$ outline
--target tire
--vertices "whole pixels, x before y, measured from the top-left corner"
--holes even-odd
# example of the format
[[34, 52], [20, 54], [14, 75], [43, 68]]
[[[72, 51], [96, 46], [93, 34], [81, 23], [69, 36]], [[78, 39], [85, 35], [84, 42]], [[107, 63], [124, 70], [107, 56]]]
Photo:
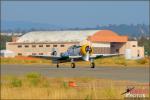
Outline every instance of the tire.
[[55, 50], [54, 55], [55, 56], [57, 56], [57, 52]]
[[75, 63], [71, 63], [71, 67], [74, 68], [75, 68]]
[[93, 62], [90, 64], [91, 68], [95, 68], [95, 63]]
[[59, 68], [59, 64], [57, 64], [57, 68]]
[[57, 52], [55, 51], [54, 50], [51, 54], [51, 55], [56, 56], [57, 56]]

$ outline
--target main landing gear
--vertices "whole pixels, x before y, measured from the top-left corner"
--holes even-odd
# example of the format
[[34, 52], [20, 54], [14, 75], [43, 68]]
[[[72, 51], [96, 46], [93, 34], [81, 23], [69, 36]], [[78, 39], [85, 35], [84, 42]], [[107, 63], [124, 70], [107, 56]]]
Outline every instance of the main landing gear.
[[75, 68], [75, 63], [71, 63], [71, 67], [74, 68]]
[[[93, 59], [90, 59], [90, 66], [91, 68], [95, 68], [95, 64]], [[71, 59], [71, 68], [75, 68], [76, 66], [74, 60], [75, 59]], [[56, 67], [59, 68], [59, 63], [58, 61]]]
[[74, 59], [71, 59], [71, 68], [75, 68], [76, 67], [74, 61]]
[[91, 68], [95, 68], [95, 66], [94, 59], [90, 59], [90, 63], [91, 61], [90, 66]]
[[59, 68], [59, 64], [58, 61], [56, 67]]
[[[74, 62], [74, 59], [71, 59], [71, 68], [75, 68], [76, 66]], [[59, 63], [58, 61], [56, 67], [59, 68]]]
[[90, 65], [91, 68], [95, 68], [95, 63], [93, 61]]

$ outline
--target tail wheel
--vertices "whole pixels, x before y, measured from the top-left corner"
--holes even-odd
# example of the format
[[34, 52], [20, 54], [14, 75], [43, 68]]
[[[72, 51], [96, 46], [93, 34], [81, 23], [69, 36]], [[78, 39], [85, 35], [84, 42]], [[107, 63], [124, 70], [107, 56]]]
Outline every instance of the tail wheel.
[[51, 55], [56, 56], [57, 56], [57, 52], [55, 51], [53, 51]]
[[90, 64], [91, 68], [95, 68], [95, 63], [93, 62]]
[[75, 63], [71, 63], [71, 67], [74, 68], [75, 68]]

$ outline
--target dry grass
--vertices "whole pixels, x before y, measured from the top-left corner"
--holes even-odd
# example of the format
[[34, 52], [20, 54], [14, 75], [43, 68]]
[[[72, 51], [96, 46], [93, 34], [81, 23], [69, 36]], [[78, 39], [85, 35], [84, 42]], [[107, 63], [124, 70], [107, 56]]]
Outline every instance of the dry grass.
[[[35, 73], [29, 73], [29, 74], [23, 77], [9, 76], [4, 76], [2, 77], [1, 92], [1, 99], [123, 99], [124, 97], [125, 96], [120, 94], [125, 91], [127, 85], [131, 85], [133, 86], [139, 84], [143, 84], [145, 83], [140, 83], [125, 81], [116, 81], [103, 79], [89, 78], [50, 78], [39, 75], [41, 74]], [[69, 81], [72, 81], [76, 83], [78, 85], [75, 87], [70, 87], [68, 84]], [[20, 84], [21, 81], [21, 85], [17, 85], [15, 84]], [[20, 81], [15, 81], [14, 83], [14, 80], [18, 80]]]
[[5, 58], [1, 57], [1, 64], [51, 64], [51, 60], [44, 59], [31, 57], [19, 56], [14, 57], [16, 58]]
[[[112, 57], [104, 58], [96, 59], [95, 62], [97, 66], [127, 66], [125, 67], [131, 66], [129, 67], [133, 66], [131, 67], [136, 66], [136, 67], [139, 66], [143, 66], [141, 67], [148, 66], [149, 66], [150, 60], [150, 58], [147, 57], [142, 59], [136, 60], [126, 60], [124, 57], [120, 56], [118, 57]], [[38, 58], [28, 57], [18, 56], [14, 58], [2, 58], [1, 56], [1, 64], [44, 64], [55, 65], [51, 63], [53, 62], [52, 61], [47, 59]], [[90, 62], [82, 61], [77, 61], [77, 63], [76, 61], [77, 65], [81, 66], [85, 66], [90, 65]], [[70, 62], [66, 62], [68, 63], [62, 63], [62, 66], [70, 66]]]

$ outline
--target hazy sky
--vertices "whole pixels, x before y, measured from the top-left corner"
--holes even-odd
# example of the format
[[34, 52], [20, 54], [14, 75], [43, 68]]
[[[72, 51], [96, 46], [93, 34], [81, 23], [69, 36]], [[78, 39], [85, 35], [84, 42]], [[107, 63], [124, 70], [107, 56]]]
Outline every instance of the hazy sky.
[[23, 2], [15, 1], [3, 1], [2, 3], [1, 16], [1, 20], [4, 21], [23, 21], [28, 22], [45, 23], [55, 25], [71, 26], [76, 27], [89, 26], [94, 26], [98, 24], [100, 25], [115, 24], [141, 24], [146, 23], [144, 24], [149, 24], [149, 2], [147, 1], [120, 1], [122, 2], [116, 1], [70, 1], [72, 2], [66, 1], [40, 1], [36, 2], [32, 1], [21, 1]]

